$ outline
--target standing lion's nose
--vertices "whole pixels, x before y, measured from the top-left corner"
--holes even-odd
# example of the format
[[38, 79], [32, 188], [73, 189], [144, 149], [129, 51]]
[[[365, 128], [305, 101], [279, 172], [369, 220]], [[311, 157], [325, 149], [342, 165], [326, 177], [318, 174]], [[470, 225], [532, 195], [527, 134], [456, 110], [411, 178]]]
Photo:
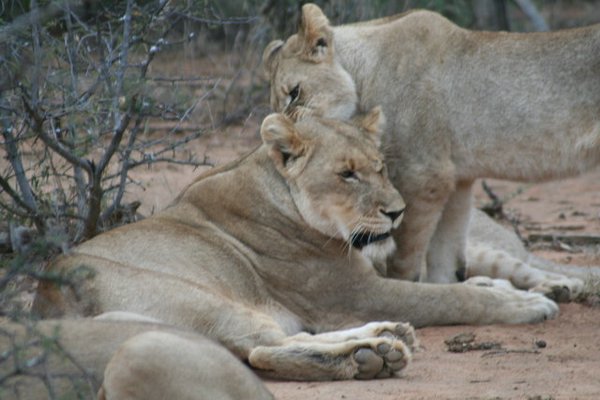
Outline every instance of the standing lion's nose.
[[394, 222], [403, 214], [404, 210], [404, 208], [401, 208], [403, 209], [392, 211], [380, 210], [381, 213], [389, 218], [390, 218], [391, 221]]

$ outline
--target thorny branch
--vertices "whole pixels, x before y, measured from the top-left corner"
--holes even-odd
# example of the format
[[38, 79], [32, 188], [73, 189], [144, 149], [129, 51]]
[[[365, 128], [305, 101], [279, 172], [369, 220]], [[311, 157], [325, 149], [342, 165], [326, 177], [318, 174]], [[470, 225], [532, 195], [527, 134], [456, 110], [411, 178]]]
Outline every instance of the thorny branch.
[[[494, 193], [492, 189], [485, 180], [482, 180], [481, 184], [484, 191], [488, 196], [492, 202], [481, 207], [481, 210], [487, 214], [491, 217], [497, 219], [502, 219], [508, 221], [511, 225], [514, 231], [517, 236], [522, 242], [526, 244], [527, 242], [523, 237], [520, 231], [519, 226], [520, 222], [518, 218], [511, 216], [504, 211], [504, 206], [505, 200], [501, 199]], [[518, 190], [517, 194], [521, 192]]]
[[[134, 18], [134, 0], [128, 0], [119, 21], [121, 31], [114, 30], [113, 21], [106, 24], [99, 18], [91, 25], [83, 21], [73, 3], [65, 1], [57, 8], [38, 10], [34, 0], [28, 22], [30, 29], [32, 66], [16, 83], [2, 104], [2, 130], [8, 158], [14, 172], [11, 176], [0, 176], [0, 187], [5, 197], [0, 199], [1, 209], [16, 217], [28, 216], [42, 235], [48, 219], [52, 218], [54, 223], [69, 215], [77, 220], [73, 240], [77, 241], [94, 236], [119, 208], [129, 181], [128, 172], [139, 165], [160, 162], [171, 162], [188, 165], [203, 164], [191, 158], [186, 159], [159, 157], [165, 151], [172, 151], [198, 137], [204, 130], [200, 129], [174, 141], [163, 138], [154, 141], [153, 157], [143, 157], [139, 162], [131, 159], [148, 140], [139, 141], [139, 133], [152, 115], [163, 115], [147, 108], [146, 104], [163, 104], [147, 100], [149, 90], [143, 88], [155, 80], [147, 77], [149, 67], [163, 46], [172, 46], [179, 42], [163, 39], [176, 25], [162, 14], [168, 2], [162, 1], [141, 19], [139, 12]], [[61, 40], [57, 40], [46, 32], [47, 13], [54, 14], [63, 12], [66, 31]], [[37, 138], [46, 146], [39, 163], [24, 166], [19, 146], [35, 149]], [[195, 108], [202, 98], [180, 112], [177, 107], [165, 106], [179, 125]], [[42, 188], [48, 181], [47, 172], [40, 176], [40, 168], [50, 172], [56, 184], [51, 200]], [[65, 85], [53, 75], [44, 75], [60, 65], [65, 65]], [[15, 122], [21, 115], [25, 115], [25, 133], [15, 137], [12, 127], [24, 124]], [[51, 67], [45, 54], [50, 46], [56, 46], [57, 64]], [[63, 174], [64, 167], [57, 166], [55, 156], [59, 156], [70, 166], [71, 174]], [[3, 29], [1, 33], [16, 41], [23, 36], [9, 36], [10, 29]], [[120, 160], [116, 175], [113, 166], [116, 153]], [[172, 84], [188, 79], [172, 77]], [[69, 203], [56, 208], [56, 200]], [[35, 189], [28, 181], [34, 178]], [[90, 120], [77, 120], [88, 115]], [[108, 205], [105, 198], [112, 193]], [[118, 185], [110, 182], [117, 177]], [[23, 210], [14, 214], [8, 210]], [[138, 63], [139, 55], [146, 55]], [[70, 179], [72, 184], [63, 184]]]
[[[44, 266], [59, 253], [67, 251], [69, 246], [127, 219], [140, 203], [131, 198], [125, 205], [129, 186], [139, 184], [132, 173], [133, 168], [159, 163], [195, 166], [209, 164], [207, 158], [180, 149], [222, 123], [224, 117], [205, 106], [210, 101], [222, 99], [224, 88], [228, 88], [227, 99], [240, 110], [243, 99], [229, 83], [234, 75], [235, 84], [248, 77], [232, 69], [245, 67], [235, 63], [226, 63], [225, 75], [211, 77], [210, 71], [186, 69], [182, 76], [173, 73], [171, 58], [178, 46], [196, 46], [199, 38], [193, 30], [203, 24], [213, 29], [218, 25], [250, 25], [259, 20], [255, 17], [222, 18], [212, 9], [207, 17], [199, 7], [194, 10], [182, 9], [180, 4], [161, 0], [157, 2], [93, 2], [93, 14], [88, 14], [78, 1], [62, 0], [51, 2], [14, 0], [23, 11], [23, 15], [12, 16], [0, 23], [0, 126], [1, 132], [0, 161], [6, 161], [0, 170], [0, 247], [1, 251], [19, 250], [8, 258], [0, 253], [0, 315], [22, 316], [24, 307], [18, 291], [36, 281], [69, 288], [77, 298], [81, 283], [78, 276], [63, 276], [44, 272]], [[42, 370], [25, 370], [21, 365], [14, 368], [11, 373], [34, 377], [46, 386], [49, 399], [60, 395], [53, 382], [53, 376]], [[33, 367], [41, 366], [47, 359], [46, 353], [26, 360]], [[10, 371], [8, 353], [0, 352], [0, 361], [4, 373]], [[190, 22], [183, 36], [178, 28], [183, 18]], [[255, 63], [259, 58], [255, 50], [247, 48], [244, 54], [253, 54]], [[0, 386], [6, 382], [7, 375], [1, 375]], [[255, 88], [247, 88], [245, 93], [256, 92]], [[53, 351], [62, 352], [55, 345]], [[152, 129], [160, 124], [161, 130]]]

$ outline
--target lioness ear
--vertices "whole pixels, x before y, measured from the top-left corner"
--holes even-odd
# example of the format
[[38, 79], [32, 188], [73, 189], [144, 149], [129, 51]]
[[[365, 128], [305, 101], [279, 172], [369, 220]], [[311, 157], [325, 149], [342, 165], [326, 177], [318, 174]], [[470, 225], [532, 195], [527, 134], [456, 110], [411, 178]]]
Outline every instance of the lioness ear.
[[268, 77], [270, 77], [276, 66], [275, 63], [276, 56], [279, 52], [283, 46], [284, 42], [281, 40], [275, 40], [268, 44], [263, 53], [263, 58], [262, 56], [263, 64], [263, 68]]
[[374, 141], [377, 146], [380, 146], [381, 142], [381, 138], [385, 125], [385, 117], [382, 110], [380, 106], [377, 106], [372, 109], [366, 114], [362, 116], [358, 117], [358, 124], [366, 133], [369, 138]]
[[278, 168], [285, 168], [289, 162], [301, 156], [305, 151], [305, 141], [299, 135], [292, 120], [282, 114], [273, 113], [266, 117], [263, 122], [261, 128], [261, 136], [263, 141], [269, 148], [269, 154]]
[[301, 19], [299, 27], [298, 38], [302, 48], [302, 56], [307, 60], [318, 63], [331, 59], [333, 55], [333, 33], [329, 21], [318, 6], [308, 3], [302, 7]]

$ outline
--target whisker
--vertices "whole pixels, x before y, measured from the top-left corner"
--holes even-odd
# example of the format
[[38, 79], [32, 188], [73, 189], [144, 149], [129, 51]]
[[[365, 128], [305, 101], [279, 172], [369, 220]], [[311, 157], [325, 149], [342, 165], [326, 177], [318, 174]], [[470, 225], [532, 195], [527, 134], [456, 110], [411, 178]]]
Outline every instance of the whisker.
[[355, 225], [350, 234], [350, 235], [349, 239], [347, 243], [348, 253], [349, 263], [350, 259], [352, 247], [353, 238], [357, 235], [361, 233], [361, 232], [364, 228], [364, 226], [361, 221], [362, 217], [359, 217], [355, 223], [352, 225], [356, 224]]

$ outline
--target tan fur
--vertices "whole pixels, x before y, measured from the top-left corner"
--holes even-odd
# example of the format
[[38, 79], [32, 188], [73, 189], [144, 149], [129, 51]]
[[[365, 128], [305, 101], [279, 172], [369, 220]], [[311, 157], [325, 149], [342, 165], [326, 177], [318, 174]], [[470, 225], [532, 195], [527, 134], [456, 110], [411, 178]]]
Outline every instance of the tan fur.
[[[385, 235], [398, 226], [405, 203], [388, 179], [383, 157], [376, 145], [380, 141], [381, 112], [377, 108], [355, 125], [309, 117], [294, 124], [285, 116], [276, 114], [267, 117], [260, 128], [264, 144], [247, 156], [198, 178], [164, 211], [142, 221], [112, 230], [84, 243], [52, 265], [53, 272], [69, 272], [81, 264], [95, 271], [93, 278], [79, 285], [79, 298], [67, 287], [57, 288], [47, 284], [40, 287], [33, 308], [45, 316], [93, 315], [113, 311], [119, 319], [129, 311], [203, 334], [219, 342], [254, 367], [277, 378], [314, 380], [388, 377], [407, 365], [415, 340], [412, 328], [406, 323], [377, 321], [406, 321], [418, 326], [465, 323], [473, 324], [537, 322], [554, 316], [558, 311], [556, 304], [540, 295], [509, 290], [461, 285], [427, 285], [378, 277], [365, 252], [383, 257], [393, 251], [393, 240]], [[367, 237], [379, 237], [379, 241], [368, 243]]]
[[[307, 4], [302, 9], [303, 16], [299, 31], [285, 42], [275, 40], [264, 52], [265, 67], [271, 80], [271, 101], [273, 108], [296, 117], [309, 113], [346, 120], [359, 110], [381, 104], [388, 119], [389, 134], [383, 138], [391, 179], [407, 201], [407, 211], [402, 227], [394, 234], [399, 249], [388, 269], [389, 276], [435, 282], [456, 281], [456, 272], [464, 270], [467, 229], [471, 211], [471, 187], [475, 178], [484, 177], [534, 181], [563, 177], [587, 170], [600, 163], [600, 25], [557, 32], [528, 34], [477, 32], [461, 29], [436, 13], [417, 11], [390, 18], [336, 27], [331, 27], [317, 5]], [[575, 291], [578, 282], [567, 282]], [[300, 94], [292, 99], [291, 92]]]
[[[239, 399], [264, 400], [273, 398], [261, 382], [233, 356], [220, 346], [195, 333], [174, 328], [164, 324], [133, 321], [95, 320], [89, 319], [65, 320], [47, 320], [27, 325], [0, 319], [0, 347], [4, 353], [19, 347], [20, 362], [25, 365], [32, 360], [39, 360], [34, 366], [30, 365], [19, 374], [3, 382], [0, 394], [4, 400], [20, 399], [27, 400], [49, 398], [52, 392], [54, 398], [94, 398], [97, 392], [99, 399], [138, 400], [178, 399], [201, 400], [228, 400]], [[3, 377], [14, 365], [12, 357], [0, 363], [0, 373]], [[41, 337], [51, 338], [44, 344], [39, 344]], [[44, 386], [43, 379], [47, 379], [48, 386]], [[59, 346], [53, 345], [55, 337]], [[39, 357], [46, 352], [46, 358]]]
[[584, 288], [584, 281], [595, 276], [600, 277], [600, 267], [580, 267], [572, 265], [560, 265], [538, 257], [528, 252], [521, 241], [514, 232], [498, 224], [480, 210], [474, 210], [471, 218], [466, 249], [466, 278], [483, 275], [495, 279], [505, 279], [518, 288], [542, 293], [556, 301], [571, 301], [581, 294]]

